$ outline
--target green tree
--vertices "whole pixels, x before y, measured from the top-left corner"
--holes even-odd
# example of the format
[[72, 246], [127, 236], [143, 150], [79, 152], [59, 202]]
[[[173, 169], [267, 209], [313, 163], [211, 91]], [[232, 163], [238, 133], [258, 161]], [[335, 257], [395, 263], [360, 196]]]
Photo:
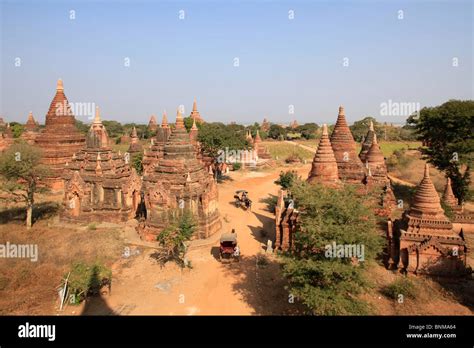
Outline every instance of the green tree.
[[[283, 273], [288, 278], [290, 291], [307, 306], [314, 315], [334, 315], [365, 314], [370, 311], [368, 305], [356, 296], [369, 286], [365, 273], [368, 264], [373, 261], [378, 253], [382, 252], [383, 244], [382, 238], [376, 232], [374, 215], [366, 204], [363, 197], [358, 196], [354, 188], [333, 189], [318, 185], [311, 185], [298, 179], [291, 187], [292, 194], [299, 213], [299, 218], [297, 230], [294, 235], [294, 249], [283, 256]], [[358, 262], [346, 255], [335, 257], [328, 255], [328, 246], [335, 244], [344, 246], [353, 245], [364, 247], [362, 257], [358, 257]]]
[[27, 214], [26, 217], [26, 225], [29, 230], [32, 225], [32, 221], [34, 201], [34, 195], [39, 190], [38, 185], [41, 179], [48, 173], [48, 169], [40, 163], [42, 156], [42, 152], [36, 147], [31, 146], [25, 143], [16, 143], [0, 155], [0, 173], [3, 182], [1, 186], [1, 190], [8, 193], [9, 199], [16, 201], [25, 201]]
[[143, 154], [141, 151], [140, 153], [134, 154], [132, 157], [132, 167], [135, 168], [136, 171], [138, 175], [142, 175], [143, 171]]
[[24, 127], [22, 124], [15, 122], [11, 122], [10, 125], [13, 135], [14, 138], [19, 138], [23, 132], [24, 131]]
[[77, 119], [75, 121], [76, 128], [82, 133], [85, 134], [87, 134], [90, 127], [86, 124], [83, 122]]
[[186, 210], [182, 213], [175, 211], [173, 215], [179, 215], [178, 221], [174, 216], [169, 220], [176, 221], [172, 223], [167, 227], [157, 236], [157, 240], [162, 248], [158, 260], [163, 264], [169, 261], [174, 261], [182, 267], [186, 267], [185, 256], [187, 249], [186, 242], [190, 240], [197, 227], [197, 223], [194, 217], [190, 211]]
[[124, 129], [120, 122], [114, 121], [103, 120], [102, 122], [106, 129], [110, 138], [116, 138], [122, 136], [124, 133]]
[[370, 116], [367, 116], [360, 120], [353, 123], [350, 127], [350, 129], [352, 133], [355, 140], [355, 141], [360, 142], [366, 136], [369, 129], [370, 121], [372, 121], [378, 138], [379, 138], [383, 135], [383, 131], [381, 129], [381, 125], [377, 122], [375, 118]]
[[473, 165], [474, 143], [474, 100], [468, 100], [464, 101], [456, 100], [451, 100], [437, 107], [426, 107], [421, 110], [419, 116], [413, 115], [407, 119], [407, 124], [414, 127], [419, 140], [422, 140], [425, 146], [421, 150], [426, 159], [440, 170], [445, 171], [447, 176], [451, 178], [454, 193], [461, 203], [469, 198], [470, 169]]
[[284, 172], [282, 170], [279, 175], [279, 179], [274, 182], [276, 184], [280, 186], [284, 189], [286, 190], [290, 188], [298, 177], [297, 172], [295, 171], [290, 171], [292, 170]]
[[250, 147], [245, 138], [245, 131], [243, 127], [235, 125], [225, 125], [221, 123], [202, 123], [198, 135], [198, 139], [205, 153], [216, 160], [218, 158], [220, 151], [231, 150], [243, 150]]
[[315, 139], [316, 137], [316, 133], [319, 128], [319, 126], [315, 123], [306, 123], [302, 125], [299, 125], [295, 130], [296, 132], [300, 132], [302, 137], [308, 140], [309, 139]]
[[272, 124], [269, 129], [268, 134], [268, 135], [270, 138], [278, 140], [283, 139], [286, 137], [287, 130], [281, 126], [276, 124]]

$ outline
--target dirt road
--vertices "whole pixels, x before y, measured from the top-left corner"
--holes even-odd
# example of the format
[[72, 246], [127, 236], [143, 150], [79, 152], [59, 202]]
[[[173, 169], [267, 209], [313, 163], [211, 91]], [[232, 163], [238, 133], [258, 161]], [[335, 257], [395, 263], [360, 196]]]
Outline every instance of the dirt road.
[[[269, 172], [239, 172], [231, 173], [229, 178], [219, 185], [219, 207], [223, 224], [222, 233], [236, 228], [242, 257], [240, 263], [222, 264], [216, 259], [218, 252], [218, 238], [214, 238], [212, 243], [190, 251], [188, 256], [193, 268], [182, 270], [170, 262], [163, 269], [149, 256], [152, 251], [138, 248], [140, 254], [122, 260], [113, 267], [114, 278], [111, 295], [92, 299], [82, 310], [84, 314], [111, 314], [212, 315], [289, 314], [294, 309], [288, 300], [288, 294], [284, 289], [285, 283], [280, 274], [280, 267], [273, 256], [264, 258], [267, 240], [274, 237], [274, 214], [267, 209], [267, 204], [261, 200], [270, 194], [277, 195], [278, 188], [273, 182], [277, 179], [280, 169]], [[233, 204], [233, 194], [238, 189], [247, 189], [253, 204], [251, 212], [236, 208]], [[306, 175], [309, 169], [309, 165], [300, 168], [302, 174]]]

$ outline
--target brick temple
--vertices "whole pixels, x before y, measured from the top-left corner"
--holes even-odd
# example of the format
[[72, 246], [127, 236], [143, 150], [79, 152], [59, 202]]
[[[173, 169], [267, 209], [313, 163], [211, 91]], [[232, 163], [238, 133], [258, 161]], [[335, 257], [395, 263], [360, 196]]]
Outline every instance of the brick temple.
[[360, 159], [356, 153], [356, 144], [345, 118], [344, 108], [339, 106], [339, 112], [335, 126], [330, 138], [330, 141], [337, 161], [339, 177], [344, 181], [355, 183], [361, 183], [365, 177], [365, 169]]
[[46, 116], [45, 127], [35, 140], [35, 144], [42, 149], [43, 153], [42, 162], [50, 168], [50, 171], [44, 182], [53, 189], [60, 190], [64, 188], [63, 175], [63, 170], [65, 165], [71, 158], [73, 154], [81, 150], [85, 144], [85, 136], [79, 132], [75, 125], [75, 118], [73, 114], [67, 98], [65, 94], [62, 80], [58, 80], [57, 84], [56, 93], [51, 103]]
[[148, 130], [151, 132], [155, 132], [157, 130], [158, 126], [157, 122], [156, 117], [155, 115], [151, 115], [148, 125]]
[[364, 157], [366, 165], [367, 174], [366, 178], [366, 182], [369, 186], [372, 185], [376, 185], [384, 187], [390, 183], [387, 174], [387, 169], [384, 156], [382, 152], [378, 143], [376, 134], [373, 134], [373, 136], [370, 148]]
[[262, 131], [267, 132], [269, 131], [271, 125], [270, 124], [266, 118], [264, 118], [262, 123], [260, 127]]
[[36, 139], [39, 134], [39, 126], [35, 120], [33, 116], [33, 114], [30, 110], [27, 121], [24, 127], [24, 131], [21, 136], [20, 138], [26, 141], [29, 145], [34, 145]]
[[362, 143], [361, 150], [359, 154], [359, 157], [363, 163], [367, 162], [365, 157], [367, 153], [370, 149], [375, 135], [374, 126], [372, 121], [370, 121], [369, 130]]
[[142, 163], [144, 170], [144, 174], [148, 175], [154, 171], [154, 168], [158, 161], [163, 158], [164, 152], [164, 147], [169, 137], [171, 130], [168, 124], [167, 119], [166, 113], [163, 114], [162, 124], [157, 128], [155, 136], [151, 138], [151, 143], [148, 149], [144, 149], [144, 155]]
[[321, 138], [315, 155], [312, 163], [312, 167], [307, 179], [311, 184], [316, 182], [329, 185], [336, 185], [340, 182], [338, 172], [338, 168], [335, 156], [330, 142], [327, 125], [324, 124]]
[[446, 183], [442, 199], [445, 205], [451, 209], [453, 217], [452, 218], [453, 227], [457, 233], [466, 235], [467, 234], [474, 234], [474, 212], [466, 209], [464, 204], [459, 204], [458, 200], [455, 196], [453, 192], [451, 182], [451, 180], [448, 176]]
[[3, 132], [0, 132], [0, 152], [7, 150], [14, 142], [13, 133], [11, 129], [9, 122], [8, 125], [7, 123]]
[[193, 144], [188, 133], [185, 128], [183, 118], [178, 108], [175, 126], [163, 148], [163, 156], [159, 159], [152, 172], [143, 177], [143, 187], [146, 212], [146, 218], [140, 223], [138, 230], [140, 237], [145, 240], [152, 241], [156, 240], [157, 235], [181, 214], [186, 210], [191, 211], [198, 221], [198, 229], [192, 239], [200, 239], [207, 238], [220, 230], [221, 222], [218, 207], [218, 192], [216, 183], [203, 162], [199, 160]]
[[133, 156], [142, 152], [143, 150], [143, 146], [140, 144], [139, 139], [137, 133], [136, 127], [134, 125], [133, 127], [130, 136], [130, 145], [127, 151], [131, 156]]
[[85, 148], [73, 155], [69, 162], [65, 165], [64, 176], [65, 183], [64, 188], [64, 210], [60, 217], [64, 220], [79, 221], [105, 221], [114, 222], [125, 221], [135, 217], [140, 199], [141, 182], [140, 178], [127, 162], [124, 156], [111, 150], [109, 137], [106, 129], [101, 120], [99, 110], [97, 106], [94, 120], [87, 134]]
[[390, 263], [392, 268], [398, 268], [404, 271], [437, 275], [453, 275], [465, 272], [467, 246], [463, 238], [453, 230], [453, 225], [446, 216], [441, 206], [439, 197], [429, 175], [429, 165], [426, 164], [423, 178], [418, 186], [410, 208], [404, 212], [402, 218], [388, 223], [388, 236], [390, 255]]
[[194, 99], [193, 106], [190, 116], [194, 121], [198, 122], [203, 123], [204, 121], [199, 112], [197, 108], [197, 103], [196, 99]]

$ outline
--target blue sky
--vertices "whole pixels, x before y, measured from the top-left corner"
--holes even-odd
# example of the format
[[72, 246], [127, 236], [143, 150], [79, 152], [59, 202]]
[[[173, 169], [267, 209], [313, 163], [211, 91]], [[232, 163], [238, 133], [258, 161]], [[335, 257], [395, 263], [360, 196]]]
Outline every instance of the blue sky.
[[[41, 123], [54, 95], [57, 78], [63, 78], [66, 94], [71, 102], [100, 105], [103, 118], [129, 122], [147, 123], [151, 114], [160, 115], [165, 108], [172, 121], [178, 105], [184, 105], [188, 114], [195, 96], [204, 120], [246, 123], [260, 122], [265, 117], [274, 122], [335, 122], [339, 105], [343, 104], [350, 123], [369, 114], [383, 121], [403, 123], [406, 117], [402, 115], [380, 116], [381, 102], [416, 102], [423, 106], [438, 105], [450, 99], [473, 99], [473, 1], [225, 1], [1, 1], [1, 68], [0, 115], [10, 121], [25, 121], [30, 110]], [[185, 19], [179, 19], [179, 10], [184, 10]], [[127, 56], [130, 60], [130, 67], [123, 66]], [[234, 58], [239, 58], [240, 66], [234, 67]], [[294, 10], [294, 19], [288, 19], [290, 10]], [[453, 67], [453, 57], [458, 59], [458, 67]], [[294, 114], [289, 114], [289, 105], [294, 105]], [[21, 58], [21, 66], [15, 66], [16, 58]], [[70, 10], [75, 11], [75, 19], [70, 19]], [[342, 66], [346, 56], [350, 66]], [[398, 18], [402, 9], [403, 19]], [[88, 118], [77, 116], [84, 121]]]

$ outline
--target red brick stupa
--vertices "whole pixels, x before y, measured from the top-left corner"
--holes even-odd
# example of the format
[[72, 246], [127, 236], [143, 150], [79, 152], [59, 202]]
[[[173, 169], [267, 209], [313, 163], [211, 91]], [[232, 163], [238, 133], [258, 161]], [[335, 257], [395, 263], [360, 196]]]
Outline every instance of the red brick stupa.
[[262, 131], [267, 132], [270, 128], [270, 124], [266, 118], [264, 118], [262, 123], [261, 126]]
[[85, 148], [73, 156], [69, 163], [65, 166], [64, 177], [65, 182], [64, 209], [61, 218], [66, 220], [83, 221], [103, 221], [116, 222], [125, 221], [135, 217], [140, 199], [141, 180], [133, 168], [129, 166], [123, 156], [111, 150], [107, 131], [101, 121], [98, 107], [97, 106], [95, 117], [87, 135]]
[[453, 225], [446, 216], [441, 206], [438, 194], [430, 178], [428, 164], [426, 164], [424, 176], [417, 188], [411, 207], [405, 211], [401, 220], [395, 220], [392, 231], [389, 222], [389, 236], [392, 266], [399, 267], [404, 270], [416, 273], [424, 273], [440, 275], [451, 275], [465, 272], [465, 257], [466, 245], [464, 241], [453, 229]]
[[28, 144], [33, 145], [34, 145], [36, 137], [39, 135], [38, 128], [39, 130], [38, 125], [34, 119], [33, 114], [30, 110], [29, 116], [28, 114], [28, 119], [25, 125], [25, 131], [22, 133], [21, 138], [25, 140]]
[[128, 153], [131, 153], [129, 154], [134, 155], [141, 152], [143, 149], [142, 145], [140, 144], [136, 129], [136, 127], [134, 126], [130, 135], [131, 142], [129, 147], [128, 149]]
[[352, 183], [361, 183], [365, 177], [365, 171], [362, 163], [356, 153], [356, 144], [345, 118], [344, 109], [341, 105], [339, 108], [339, 112], [336, 124], [330, 138], [331, 143], [338, 166], [338, 170], [340, 179]]
[[8, 123], [5, 128], [4, 132], [0, 132], [0, 152], [2, 152], [10, 147], [14, 142], [13, 133], [10, 127], [10, 124]]
[[48, 112], [46, 116], [45, 127], [41, 133], [35, 138], [35, 144], [43, 150], [43, 157], [42, 162], [50, 168], [49, 176], [45, 179], [45, 183], [53, 189], [61, 189], [64, 187], [62, 178], [64, 166], [71, 158], [73, 154], [81, 150], [85, 144], [85, 136], [79, 132], [75, 125], [75, 119], [65, 94], [62, 80], [58, 80], [57, 84], [56, 93], [50, 105]]
[[197, 104], [196, 99], [194, 99], [192, 113], [191, 111], [190, 117], [192, 117], [195, 121], [203, 123], [204, 121], [201, 116], [198, 110], [197, 109]]
[[372, 121], [370, 121], [369, 130], [362, 144], [361, 150], [359, 154], [359, 157], [364, 164], [366, 161], [365, 157], [367, 153], [370, 149], [371, 148], [373, 139], [375, 135], [374, 126]]
[[157, 130], [158, 126], [157, 121], [155, 115], [151, 115], [148, 126], [148, 130], [152, 132], [155, 132]]
[[195, 239], [207, 238], [220, 230], [221, 224], [218, 208], [218, 196], [217, 185], [205, 166], [197, 157], [194, 146], [184, 126], [183, 118], [178, 109], [175, 127], [164, 146], [163, 158], [159, 159], [152, 173], [143, 177], [143, 188], [145, 193], [146, 219], [138, 226], [138, 231], [142, 239], [154, 241], [159, 233], [186, 210], [192, 213], [198, 224], [198, 228], [193, 237]]
[[312, 167], [308, 177], [308, 182], [313, 183], [317, 182], [318, 183], [333, 185], [340, 183], [339, 179], [337, 163], [331, 145], [328, 133], [328, 129], [326, 123], [323, 126], [322, 136], [318, 146], [318, 148], [313, 160]]
[[366, 162], [366, 166], [368, 170], [367, 180], [369, 185], [371, 184], [375, 184], [380, 186], [384, 186], [388, 184], [389, 180], [387, 176], [387, 169], [384, 156], [377, 141], [377, 137], [374, 133], [371, 146], [369, 150], [364, 157]]
[[163, 116], [162, 126], [158, 127], [156, 132], [156, 136], [151, 139], [151, 143], [149, 149], [144, 149], [144, 156], [142, 161], [144, 170], [144, 174], [149, 174], [153, 172], [155, 167], [158, 163], [159, 159], [163, 158], [164, 152], [164, 147], [170, 135], [171, 131], [168, 125], [167, 120], [166, 113], [164, 113]]

